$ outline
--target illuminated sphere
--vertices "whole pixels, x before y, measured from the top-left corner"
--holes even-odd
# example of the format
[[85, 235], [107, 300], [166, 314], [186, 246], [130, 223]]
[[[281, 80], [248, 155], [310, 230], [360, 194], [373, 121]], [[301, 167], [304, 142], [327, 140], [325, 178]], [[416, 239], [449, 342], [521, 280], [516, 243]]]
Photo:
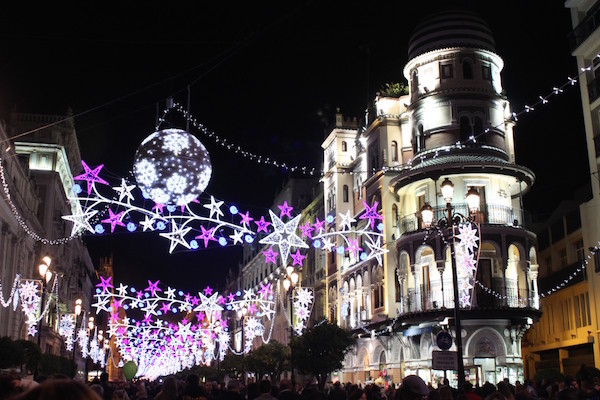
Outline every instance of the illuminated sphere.
[[138, 185], [145, 197], [149, 198], [158, 204], [184, 205], [194, 200], [206, 189], [213, 171], [207, 150], [199, 140], [188, 132], [180, 129], [163, 129], [152, 134], [143, 140], [136, 152], [134, 162], [133, 172]]

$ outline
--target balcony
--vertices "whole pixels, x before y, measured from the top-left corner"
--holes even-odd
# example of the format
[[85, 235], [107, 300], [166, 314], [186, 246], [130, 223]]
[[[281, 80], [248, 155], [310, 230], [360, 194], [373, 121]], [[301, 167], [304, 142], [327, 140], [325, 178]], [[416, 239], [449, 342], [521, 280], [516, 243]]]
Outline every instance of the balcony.
[[[513, 287], [503, 287], [493, 288], [494, 294], [490, 293], [476, 286], [472, 299], [472, 305], [471, 309], [475, 308], [482, 309], [502, 309], [513, 308], [518, 309], [535, 308], [535, 303], [533, 298], [526, 289], [520, 289]], [[442, 291], [424, 291], [409, 289], [407, 296], [403, 297], [402, 302], [404, 306], [401, 310], [401, 314], [418, 313], [454, 308], [453, 290], [451, 286]]]
[[591, 81], [588, 85], [588, 89], [589, 99], [590, 104], [600, 97], [600, 78], [595, 78], [595, 79]]
[[597, 3], [593, 9], [589, 11], [587, 16], [580, 22], [578, 26], [574, 28], [575, 29], [568, 34], [569, 39], [570, 47], [571, 51], [573, 51], [579, 47], [600, 25], [600, 7]]
[[[476, 222], [484, 224], [517, 226], [526, 227], [530, 225], [531, 221], [531, 216], [524, 210], [512, 208], [507, 206], [487, 203], [485, 208], [477, 213]], [[420, 217], [418, 213], [402, 216], [398, 222], [398, 227], [400, 235], [418, 231], [424, 228]], [[434, 221], [446, 217], [446, 206], [433, 207], [434, 217]], [[469, 214], [467, 204], [454, 204], [454, 212], [467, 216]]]

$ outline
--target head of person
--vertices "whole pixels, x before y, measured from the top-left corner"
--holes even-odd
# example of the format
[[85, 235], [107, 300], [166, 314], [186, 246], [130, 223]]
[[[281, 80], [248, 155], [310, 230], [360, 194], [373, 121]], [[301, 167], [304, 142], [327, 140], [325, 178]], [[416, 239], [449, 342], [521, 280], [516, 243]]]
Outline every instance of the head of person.
[[194, 374], [189, 374], [185, 379], [185, 383], [187, 387], [194, 387], [194, 388], [199, 386], [199, 379], [198, 375]]
[[280, 380], [280, 382], [279, 387], [280, 391], [287, 390], [291, 390], [292, 388], [291, 380], [284, 378]]
[[161, 389], [162, 392], [165, 393], [173, 394], [177, 395], [177, 383], [175, 377], [171, 376], [169, 376], [164, 379]]
[[239, 380], [235, 379], [231, 379], [228, 383], [227, 386], [227, 390], [229, 391], [238, 392], [238, 394], [241, 390], [241, 383]]
[[92, 388], [80, 382], [70, 379], [49, 379], [19, 396], [14, 399], [17, 400], [87, 400], [103, 400]]
[[423, 379], [416, 375], [407, 375], [402, 381], [401, 389], [402, 395], [402, 400], [419, 400], [425, 398], [429, 393], [429, 388], [423, 380]]
[[261, 380], [259, 384], [259, 392], [262, 394], [271, 392], [271, 382], [268, 380]]

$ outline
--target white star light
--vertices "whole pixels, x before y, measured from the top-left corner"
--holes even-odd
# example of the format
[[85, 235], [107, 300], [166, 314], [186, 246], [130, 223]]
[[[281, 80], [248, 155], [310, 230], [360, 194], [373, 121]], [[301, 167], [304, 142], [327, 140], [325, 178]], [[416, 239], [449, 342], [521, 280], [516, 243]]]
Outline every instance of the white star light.
[[125, 296], [127, 295], [127, 291], [126, 290], [128, 287], [128, 285], [123, 285], [121, 282], [119, 286], [117, 289], [119, 296]]
[[150, 231], [154, 231], [153, 225], [155, 221], [155, 219], [153, 218], [151, 219], [150, 220], [146, 214], [144, 221], [140, 221], [140, 225], [144, 228], [143, 229], [144, 232], [149, 229]]
[[217, 214], [217, 221], [219, 218], [219, 216], [224, 216], [224, 215], [220, 208], [223, 204], [225, 202], [221, 201], [216, 201], [214, 197], [214, 196], [211, 195], [211, 203], [202, 205], [206, 208], [210, 210], [210, 218], [213, 218], [213, 214]]
[[345, 226], [349, 230], [351, 230], [351, 224], [357, 221], [350, 215], [350, 210], [349, 210], [344, 214], [340, 213], [339, 216], [341, 217], [340, 228], [343, 231]]
[[172, 287], [167, 287], [169, 288], [165, 291], [167, 298], [171, 300], [174, 299], [175, 295], [175, 289], [170, 288]]
[[382, 262], [382, 255], [388, 252], [390, 250], [384, 249], [381, 246], [381, 238], [382, 237], [378, 236], [375, 242], [367, 241], [366, 244], [370, 250], [370, 252], [367, 257], [367, 260], [374, 258], [376, 258], [378, 263], [378, 265], [383, 265]]
[[63, 219], [73, 222], [73, 228], [72, 226], [71, 236], [73, 236], [79, 232], [83, 228], [91, 232], [91, 233], [95, 233], [94, 228], [90, 225], [89, 219], [98, 213], [98, 210], [90, 210], [92, 211], [87, 211], [82, 214], [78, 214], [62, 216]]
[[238, 244], [243, 244], [243, 238], [242, 240], [243, 232], [240, 230], [235, 230], [233, 234], [229, 236], [233, 241], [233, 243], [234, 245], [240, 243]]
[[185, 240], [185, 236], [191, 229], [191, 227], [182, 228], [178, 228], [174, 220], [171, 222], [172, 230], [170, 233], [160, 233], [159, 235], [166, 238], [170, 240], [170, 248], [169, 253], [173, 253], [172, 252], [179, 243], [190, 250], [190, 244]]
[[334, 246], [334, 245], [329, 238], [325, 238], [324, 240], [323, 238], [323, 249], [325, 249], [327, 251], [331, 251]]
[[460, 239], [460, 243], [464, 246], [471, 252], [472, 252], [474, 248], [478, 246], [477, 242], [479, 241], [479, 237], [477, 235], [478, 232], [477, 229], [472, 229], [470, 224], [465, 224], [458, 227], [460, 233], [456, 237]]
[[291, 247], [302, 248], [307, 248], [309, 247], [300, 237], [296, 235], [296, 230], [302, 215], [300, 214], [295, 217], [291, 220], [285, 223], [270, 209], [269, 212], [275, 231], [259, 241], [260, 244], [268, 244], [277, 245], [280, 251], [280, 255], [284, 265], [286, 266]]
[[114, 190], [119, 193], [119, 201], [122, 201], [125, 196], [128, 200], [134, 200], [134, 198], [131, 192], [136, 186], [134, 185], [127, 185], [127, 183], [123, 177], [121, 180], [121, 185], [118, 187], [113, 187], [113, 191]]

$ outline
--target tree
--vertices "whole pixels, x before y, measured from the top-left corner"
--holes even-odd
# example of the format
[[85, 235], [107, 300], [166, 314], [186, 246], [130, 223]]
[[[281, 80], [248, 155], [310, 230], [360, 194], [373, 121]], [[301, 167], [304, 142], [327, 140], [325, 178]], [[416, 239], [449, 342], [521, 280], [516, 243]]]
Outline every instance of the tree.
[[348, 350], [356, 344], [356, 339], [350, 332], [345, 330], [334, 324], [327, 322], [307, 330], [302, 336], [295, 337], [291, 342], [291, 346], [293, 358], [292, 360], [294, 367], [304, 373], [309, 373], [314, 375], [318, 379], [320, 388], [323, 388], [327, 375], [332, 372], [343, 368], [343, 361]]
[[41, 350], [37, 343], [27, 340], [23, 339], [19, 339], [14, 342], [21, 347], [24, 354], [24, 361], [23, 359], [24, 367], [23, 369], [23, 363], [21, 366], [21, 370], [24, 370], [30, 373], [34, 372], [40, 361], [41, 355]]
[[253, 350], [245, 357], [244, 362], [248, 370], [255, 372], [260, 378], [267, 374], [271, 374], [272, 378], [278, 381], [280, 374], [289, 366], [290, 352], [290, 348], [274, 340]]
[[408, 94], [408, 88], [402, 83], [386, 83], [385, 86], [381, 87], [380, 91], [380, 95], [386, 97], [399, 97]]
[[244, 359], [241, 355], [237, 355], [233, 353], [227, 353], [224, 358], [220, 363], [220, 370], [223, 372], [228, 374], [232, 376], [240, 376], [243, 370], [243, 365]]
[[0, 368], [5, 368], [20, 367], [24, 360], [25, 355], [23, 349], [8, 336], [0, 338]]

